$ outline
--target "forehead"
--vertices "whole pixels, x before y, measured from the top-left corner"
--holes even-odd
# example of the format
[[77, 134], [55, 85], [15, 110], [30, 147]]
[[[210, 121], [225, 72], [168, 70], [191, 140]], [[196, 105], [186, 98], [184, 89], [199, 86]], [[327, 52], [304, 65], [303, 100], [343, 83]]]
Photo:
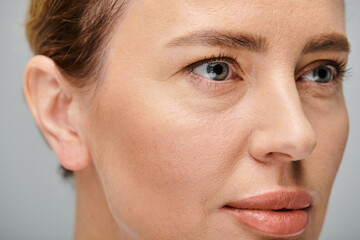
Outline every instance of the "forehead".
[[204, 28], [208, 29], [236, 31], [259, 35], [269, 38], [276, 42], [280, 41], [285, 38], [288, 41], [292, 39], [299, 41], [321, 33], [341, 33], [345, 34], [344, 9], [342, 0], [272, 0], [265, 1], [261, 0], [153, 0], [135, 1], [130, 8], [127, 16], [124, 20], [132, 26], [137, 26], [138, 31], [141, 31], [141, 35], [146, 35], [156, 37], [157, 44], [163, 44], [171, 38], [188, 32], [192, 32]]

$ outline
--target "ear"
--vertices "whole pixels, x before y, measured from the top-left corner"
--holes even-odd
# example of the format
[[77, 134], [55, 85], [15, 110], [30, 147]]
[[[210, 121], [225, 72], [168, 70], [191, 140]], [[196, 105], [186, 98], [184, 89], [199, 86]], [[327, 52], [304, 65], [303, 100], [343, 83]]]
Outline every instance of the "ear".
[[80, 114], [70, 114], [77, 106], [72, 95], [67, 86], [66, 80], [59, 70], [53, 60], [45, 56], [38, 55], [32, 58], [28, 63], [25, 69], [23, 87], [26, 100], [33, 116], [36, 122], [43, 134], [45, 138], [57, 156], [62, 166], [67, 169], [74, 171], [79, 170], [87, 166], [91, 161], [88, 148], [77, 129], [81, 129], [76, 126], [78, 122], [75, 118]]

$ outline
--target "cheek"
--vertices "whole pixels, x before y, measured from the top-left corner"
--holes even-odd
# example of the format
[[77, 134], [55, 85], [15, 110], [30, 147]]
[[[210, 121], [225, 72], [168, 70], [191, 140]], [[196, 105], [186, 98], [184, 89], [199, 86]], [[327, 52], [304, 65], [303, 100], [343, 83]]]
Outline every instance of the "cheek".
[[343, 154], [347, 140], [349, 127], [347, 112], [343, 99], [334, 104], [325, 111], [321, 111], [320, 109], [307, 109], [307, 115], [316, 133], [317, 139], [317, 145], [314, 151], [309, 158], [304, 161], [302, 174], [303, 172], [304, 185], [316, 193], [314, 201], [314, 218], [312, 218], [315, 232], [320, 232], [326, 214], [328, 202], [333, 184], [342, 159]]
[[[349, 122], [346, 107], [343, 98], [341, 97], [330, 104], [328, 108], [323, 108], [321, 109], [314, 107], [307, 114], [310, 122], [316, 134], [317, 140], [317, 145], [313, 153], [304, 166], [308, 166], [308, 172], [313, 174], [313, 176], [317, 178], [313, 181], [315, 183], [322, 184], [323, 191], [330, 192], [334, 180], [340, 165], [344, 151], [348, 136], [349, 126]], [[321, 189], [318, 189], [321, 193]]]
[[[133, 91], [127, 93], [124, 89], [120, 97], [118, 89], [105, 89], [106, 94], [101, 96], [101, 102], [94, 116], [102, 116], [93, 120], [92, 126], [97, 134], [91, 137], [97, 141], [92, 144], [94, 150], [93, 154], [95, 164], [103, 184], [108, 201], [114, 215], [122, 222], [126, 222], [133, 226], [141, 226], [141, 231], [159, 233], [165, 229], [156, 229], [156, 226], [167, 226], [175, 223], [187, 232], [201, 233], [200, 229], [205, 228], [204, 218], [208, 211], [206, 207], [207, 201], [219, 191], [228, 178], [236, 162], [236, 156], [245, 146], [245, 138], [240, 139], [241, 131], [237, 134], [230, 128], [229, 119], [219, 116], [191, 113], [180, 107], [166, 96], [150, 97], [145, 92]], [[157, 90], [147, 90], [153, 93]], [[146, 230], [146, 226], [152, 228]]]

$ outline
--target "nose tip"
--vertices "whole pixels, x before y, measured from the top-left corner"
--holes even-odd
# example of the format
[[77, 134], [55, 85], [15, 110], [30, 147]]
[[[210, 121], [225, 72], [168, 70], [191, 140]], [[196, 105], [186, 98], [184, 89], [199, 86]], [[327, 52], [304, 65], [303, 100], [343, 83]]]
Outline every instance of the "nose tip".
[[313, 151], [316, 146], [317, 142], [312, 130], [308, 131], [304, 131], [297, 133], [292, 133], [286, 132], [283, 136], [279, 136], [273, 135], [271, 143], [261, 143], [263, 148], [259, 147], [258, 150], [253, 152], [256, 159], [262, 161], [267, 162], [275, 160], [284, 162], [289, 161], [298, 161], [307, 158]]
[[283, 125], [281, 130], [279, 127], [266, 131], [258, 131], [252, 135], [250, 147], [250, 153], [255, 159], [263, 162], [267, 162], [275, 160], [278, 161], [296, 161], [304, 159], [308, 157], [313, 151], [317, 143], [315, 135], [313, 130], [310, 125], [305, 127], [297, 125], [289, 128]]
[[299, 98], [295, 95], [281, 100], [283, 101], [275, 101], [278, 99], [273, 97], [272, 108], [264, 107], [258, 109], [261, 113], [263, 117], [257, 120], [257, 125], [253, 130], [250, 137], [249, 151], [253, 158], [259, 161], [265, 162], [274, 161], [297, 161], [307, 158], [313, 151], [316, 146], [317, 142], [315, 133], [309, 121], [304, 112]]

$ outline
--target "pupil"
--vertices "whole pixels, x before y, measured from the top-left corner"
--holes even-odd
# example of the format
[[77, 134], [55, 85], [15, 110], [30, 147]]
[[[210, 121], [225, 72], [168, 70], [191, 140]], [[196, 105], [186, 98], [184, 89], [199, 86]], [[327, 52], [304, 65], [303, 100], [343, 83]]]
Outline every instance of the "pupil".
[[213, 72], [218, 75], [222, 74], [223, 72], [223, 67], [220, 65], [218, 64], [213, 67]]
[[228, 67], [226, 63], [221, 63], [215, 62], [217, 63], [211, 63], [207, 64], [207, 66], [206, 70], [210, 79], [217, 81], [221, 81], [225, 80], [228, 76], [229, 71]]
[[322, 77], [322, 79], [327, 77], [327, 73], [326, 69], [322, 69], [324, 68], [320, 69], [319, 68], [318, 75], [321, 79]]

